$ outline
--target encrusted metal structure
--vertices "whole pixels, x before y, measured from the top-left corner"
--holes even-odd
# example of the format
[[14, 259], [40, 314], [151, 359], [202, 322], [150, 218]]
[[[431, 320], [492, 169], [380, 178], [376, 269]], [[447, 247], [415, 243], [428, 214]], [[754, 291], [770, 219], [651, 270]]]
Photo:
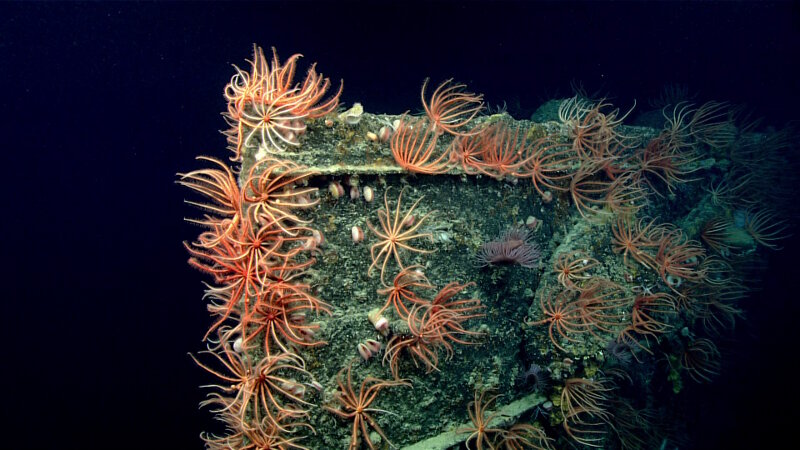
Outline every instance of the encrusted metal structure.
[[208, 337], [210, 358], [197, 357], [202, 366], [223, 380], [206, 402], [228, 429], [203, 436], [209, 448], [363, 448], [439, 449], [456, 448], [561, 448], [558, 440], [591, 447], [650, 448], [674, 437], [675, 431], [658, 425], [669, 421], [668, 415], [652, 420], [663, 390], [679, 392], [683, 382], [709, 382], [720, 368], [714, 337], [739, 319], [738, 300], [746, 295], [742, 263], [760, 247], [775, 248], [786, 227], [777, 214], [750, 201], [763, 182], [751, 170], [766, 152], [777, 160], [790, 137], [755, 134], [722, 103], [668, 105], [658, 128], [625, 126], [627, 116], [607, 103], [577, 97], [544, 105], [536, 115], [541, 122], [513, 120], [508, 114], [482, 114], [482, 98], [453, 83], [443, 82], [425, 103], [426, 117], [374, 115], [359, 108], [338, 108], [338, 95], [324, 101], [330, 83], [312, 69], [304, 82], [293, 82], [297, 57], [269, 62], [258, 48], [249, 72], [238, 69], [226, 92], [234, 173], [217, 168], [183, 174], [180, 181], [211, 200], [194, 202], [210, 213], [198, 221], [209, 229], [189, 247], [195, 266], [213, 275], [208, 298], [215, 323]]

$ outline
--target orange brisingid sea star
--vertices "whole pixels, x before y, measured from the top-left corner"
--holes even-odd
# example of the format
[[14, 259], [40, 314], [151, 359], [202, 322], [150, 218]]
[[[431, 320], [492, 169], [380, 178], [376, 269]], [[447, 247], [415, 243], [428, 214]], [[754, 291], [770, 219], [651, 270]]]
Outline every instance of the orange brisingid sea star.
[[389, 259], [393, 256], [400, 270], [404, 269], [399, 253], [400, 248], [419, 253], [429, 253], [433, 251], [413, 247], [408, 243], [413, 239], [424, 237], [432, 238], [430, 233], [418, 233], [417, 231], [424, 221], [431, 213], [426, 214], [417, 220], [414, 219], [413, 212], [424, 196], [420, 198], [403, 214], [401, 205], [403, 190], [399, 195], [393, 217], [388, 204], [388, 188], [384, 196], [384, 208], [378, 211], [378, 217], [381, 229], [376, 228], [367, 220], [367, 226], [380, 240], [371, 246], [370, 251], [372, 262], [368, 269], [368, 274], [377, 266], [382, 257], [381, 270], [381, 280], [385, 285], [384, 274]]
[[370, 406], [381, 390], [387, 387], [404, 386], [412, 386], [407, 380], [401, 380], [389, 381], [367, 376], [362, 382], [357, 392], [354, 388], [351, 371], [352, 363], [340, 371], [337, 376], [338, 391], [333, 395], [339, 407], [323, 406], [324, 409], [341, 418], [353, 421], [350, 443], [347, 449], [352, 450], [360, 448], [362, 439], [371, 450], [375, 450], [377, 448], [370, 438], [369, 428], [371, 428], [383, 438], [390, 446], [394, 447], [382, 429], [372, 415], [376, 413], [390, 413], [392, 412]]

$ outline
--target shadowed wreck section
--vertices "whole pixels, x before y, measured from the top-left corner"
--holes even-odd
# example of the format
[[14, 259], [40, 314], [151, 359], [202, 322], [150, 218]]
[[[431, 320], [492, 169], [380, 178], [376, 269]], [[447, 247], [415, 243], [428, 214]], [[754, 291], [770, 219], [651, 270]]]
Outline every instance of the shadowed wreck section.
[[[208, 448], [387, 448], [427, 449], [472, 448], [656, 448], [681, 442], [680, 416], [673, 410], [684, 383], [708, 383], [720, 372], [722, 336], [743, 316], [739, 302], [750, 292], [750, 261], [778, 247], [788, 228], [779, 190], [788, 184], [775, 165], [790, 164], [784, 154], [796, 139], [790, 130], [761, 134], [733, 106], [717, 102], [696, 105], [682, 101], [666, 104], [653, 127], [625, 126], [632, 109], [621, 111], [606, 100], [578, 96], [546, 102], [535, 116], [550, 119], [535, 123], [485, 111], [482, 97], [447, 79], [427, 97], [425, 83], [421, 92], [425, 115], [374, 115], [357, 105], [345, 110], [329, 81], [313, 68], [296, 79], [298, 54], [281, 63], [275, 52], [271, 62], [257, 46], [249, 70], [237, 69], [225, 91], [231, 163], [204, 158], [212, 167], [182, 174], [179, 181], [203, 198], [189, 201], [205, 212], [195, 222], [206, 229], [188, 246], [191, 264], [206, 274], [208, 309], [212, 316], [200, 366], [223, 380], [212, 382], [206, 405], [225, 425], [202, 435]], [[547, 383], [528, 383], [532, 366]]]

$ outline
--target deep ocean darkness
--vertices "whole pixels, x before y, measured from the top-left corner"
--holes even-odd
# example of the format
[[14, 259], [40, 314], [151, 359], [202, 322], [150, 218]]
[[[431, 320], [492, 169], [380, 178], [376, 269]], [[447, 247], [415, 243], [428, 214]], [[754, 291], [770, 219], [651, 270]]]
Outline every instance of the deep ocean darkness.
[[[344, 85], [343, 103], [362, 102], [368, 111], [398, 113], [419, 107], [419, 89], [426, 76], [438, 80], [454, 77], [482, 94], [492, 106], [505, 103], [515, 119], [527, 118], [545, 99], [572, 96], [571, 84], [607, 95], [623, 110], [637, 98], [639, 111], [668, 84], [684, 84], [700, 101], [717, 100], [746, 105], [776, 129], [800, 118], [800, 8], [797, 3], [703, 3], [327, 2], [257, 3], [1, 3], [0, 13], [0, 97], [3, 197], [3, 415], [1, 448], [202, 449], [198, 434], [211, 425], [211, 414], [196, 407], [205, 394], [198, 386], [211, 380], [186, 354], [202, 349], [201, 339], [210, 323], [202, 299], [202, 277], [186, 264], [187, 254], [181, 243], [194, 237], [198, 230], [181, 219], [195, 212], [182, 202], [187, 190], [175, 184], [175, 172], [195, 169], [197, 153], [226, 158], [223, 88], [234, 72], [230, 64], [244, 65], [255, 42], [284, 56], [303, 53], [302, 68], [316, 61], [321, 72]], [[789, 437], [796, 429], [788, 414], [799, 402], [796, 375], [800, 303], [797, 292], [799, 239], [793, 238], [771, 256], [760, 291], [744, 304], [748, 315], [736, 328], [734, 351], [727, 352], [722, 374], [712, 385], [692, 386], [684, 392], [689, 428], [697, 449], [765, 448], [762, 440]]]

